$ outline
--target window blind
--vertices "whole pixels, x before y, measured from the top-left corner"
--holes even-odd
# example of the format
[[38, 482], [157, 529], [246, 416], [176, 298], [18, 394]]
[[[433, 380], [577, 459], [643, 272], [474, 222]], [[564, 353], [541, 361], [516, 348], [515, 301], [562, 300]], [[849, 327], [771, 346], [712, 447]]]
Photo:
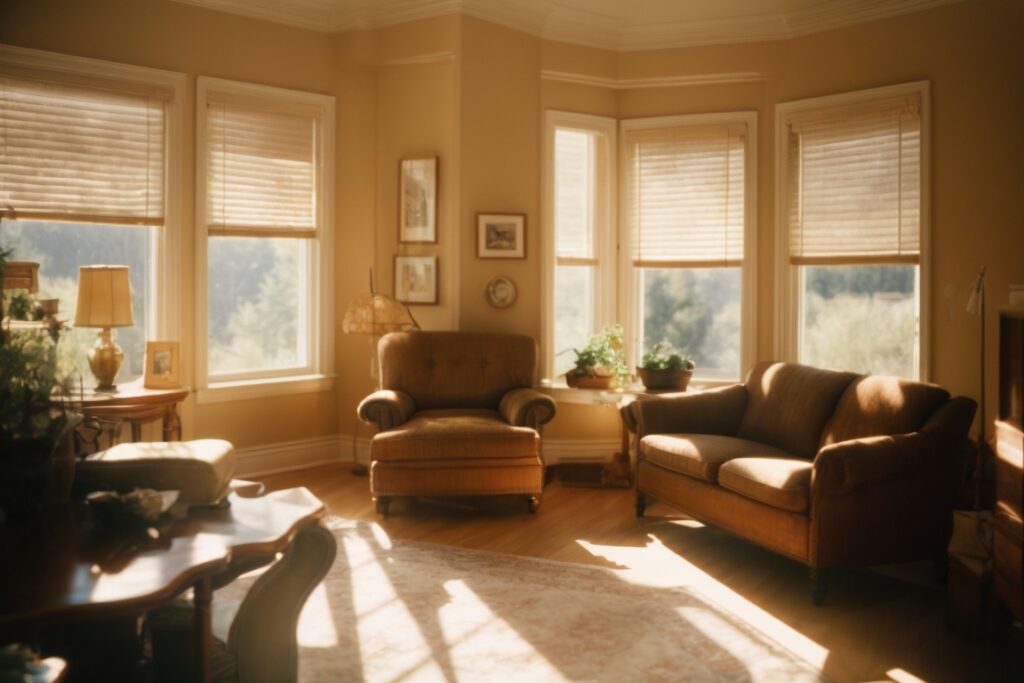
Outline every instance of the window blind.
[[593, 136], [580, 130], [557, 129], [555, 133], [555, 220], [556, 260], [561, 265], [591, 265], [596, 263], [594, 244], [595, 199], [593, 169], [595, 165]]
[[11, 204], [18, 218], [123, 225], [161, 225], [164, 221], [166, 107], [172, 96], [170, 92], [125, 92], [58, 82], [29, 80], [5, 75], [0, 76], [0, 205]]
[[210, 92], [207, 121], [207, 218], [209, 234], [215, 235], [299, 237], [315, 237], [317, 226], [317, 133], [320, 110], [284, 109], [218, 98]]
[[625, 212], [631, 243], [631, 257], [634, 267], [717, 267], [739, 265], [743, 257], [746, 126], [718, 125], [626, 131], [624, 135]]
[[920, 97], [899, 97], [873, 104], [797, 114], [789, 119], [788, 196], [790, 262], [798, 265], [868, 263], [918, 263], [920, 248], [921, 192], [921, 132]]

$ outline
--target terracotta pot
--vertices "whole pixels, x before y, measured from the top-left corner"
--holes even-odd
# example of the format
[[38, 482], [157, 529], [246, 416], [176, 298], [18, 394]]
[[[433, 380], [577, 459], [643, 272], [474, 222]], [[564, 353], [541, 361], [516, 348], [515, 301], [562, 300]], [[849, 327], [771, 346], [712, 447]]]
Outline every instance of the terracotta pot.
[[566, 373], [566, 381], [569, 387], [587, 389], [597, 389], [602, 390], [609, 389], [614, 379], [614, 375], [598, 375], [594, 376], [582, 375], [574, 375], [571, 371]]
[[636, 367], [637, 373], [646, 389], [653, 391], [686, 391], [693, 374], [693, 370], [650, 370], [640, 367]]

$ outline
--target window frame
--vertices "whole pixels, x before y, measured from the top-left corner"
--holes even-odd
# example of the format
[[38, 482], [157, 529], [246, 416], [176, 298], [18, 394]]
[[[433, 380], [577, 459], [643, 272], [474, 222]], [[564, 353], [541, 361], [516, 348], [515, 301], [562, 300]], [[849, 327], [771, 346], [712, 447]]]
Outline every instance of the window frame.
[[931, 152], [930, 81], [917, 81], [908, 83], [778, 103], [775, 107], [775, 242], [776, 262], [775, 293], [775, 357], [792, 362], [799, 362], [801, 306], [800, 294], [801, 280], [799, 267], [790, 263], [788, 200], [790, 189], [788, 173], [789, 161], [788, 128], [791, 117], [804, 112], [871, 103], [914, 94], [920, 98], [921, 151], [920, 164], [920, 248], [918, 264], [918, 381], [927, 382], [930, 376], [931, 284]]
[[183, 149], [183, 110], [187, 78], [183, 73], [8, 45], [0, 45], [0, 67], [29, 71], [25, 78], [31, 79], [34, 72], [59, 74], [63, 81], [77, 82], [84, 87], [95, 86], [97, 79], [114, 84], [120, 83], [153, 86], [168, 90], [172, 95], [165, 108], [165, 131], [164, 224], [157, 227], [157, 238], [152, 240], [150, 257], [153, 268], [150, 281], [152, 293], [146, 305], [152, 308], [151, 323], [146, 330], [147, 339], [179, 340], [181, 333], [181, 302], [179, 296], [181, 285], [181, 245]]
[[[202, 403], [330, 390], [333, 386], [334, 347], [333, 272], [330, 261], [334, 253], [334, 192], [335, 98], [331, 96], [218, 78], [199, 76], [196, 84], [195, 318], [197, 400]], [[218, 375], [210, 373], [208, 362], [208, 241], [211, 237], [207, 220], [208, 181], [206, 164], [208, 145], [207, 105], [211, 92], [275, 104], [297, 104], [322, 109], [316, 136], [317, 171], [316, 175], [317, 213], [316, 236], [308, 238], [310, 253], [306, 285], [309, 303], [305, 323], [310, 355], [306, 367]]]
[[617, 140], [618, 122], [613, 118], [547, 109], [544, 118], [544, 130], [542, 176], [544, 225], [551, 227], [542, 231], [542, 339], [541, 346], [543, 376], [554, 379], [555, 356], [561, 349], [554, 349], [555, 313], [555, 268], [557, 264], [555, 224], [555, 134], [558, 129], [581, 131], [603, 139], [603, 149], [596, 154], [595, 207], [595, 284], [593, 317], [597, 330], [615, 322], [617, 309], [617, 267], [616, 263], [617, 237], [617, 155], [619, 150]]
[[[756, 360], [757, 326], [757, 282], [758, 114], [755, 110], [701, 114], [692, 114], [620, 120], [619, 129], [619, 159], [625, 158], [628, 131], [633, 131], [692, 126], [723, 125], [744, 125], [747, 131], [744, 155], [744, 245], [741, 265], [740, 304], [740, 365], [738, 377], [725, 379], [702, 377], [699, 365], [695, 370], [694, 381], [705, 386], [724, 386], [740, 381]], [[639, 364], [642, 353], [640, 346], [639, 298], [642, 294], [639, 287], [640, 269], [633, 267], [630, 245], [630, 233], [624, 203], [620, 202], [620, 213], [618, 219], [619, 259], [619, 310], [625, 332], [627, 367], [631, 369]], [[618, 192], [619, 197], [626, 195], [626, 174], [620, 170]]]

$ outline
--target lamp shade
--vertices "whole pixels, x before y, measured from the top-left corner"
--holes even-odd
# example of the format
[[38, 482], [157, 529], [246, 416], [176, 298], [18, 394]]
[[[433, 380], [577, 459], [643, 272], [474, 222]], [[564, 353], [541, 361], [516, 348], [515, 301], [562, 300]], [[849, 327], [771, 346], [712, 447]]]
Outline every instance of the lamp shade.
[[381, 335], [395, 331], [405, 331], [419, 328], [406, 306], [385, 295], [372, 293], [358, 297], [350, 303], [343, 318], [342, 327], [345, 334], [362, 334]]
[[127, 266], [94, 265], [80, 267], [79, 275], [77, 304], [74, 324], [78, 327], [95, 327], [99, 328], [126, 327], [133, 325], [133, 319], [129, 270]]

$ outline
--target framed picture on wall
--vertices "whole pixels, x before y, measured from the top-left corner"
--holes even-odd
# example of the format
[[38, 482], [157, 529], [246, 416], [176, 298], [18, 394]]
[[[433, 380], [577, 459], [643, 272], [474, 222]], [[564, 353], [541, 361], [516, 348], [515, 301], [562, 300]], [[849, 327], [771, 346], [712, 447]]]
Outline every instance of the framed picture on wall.
[[146, 343], [145, 360], [144, 387], [149, 388], [178, 388], [181, 384], [181, 376], [180, 343], [175, 341], [149, 341]]
[[437, 187], [437, 172], [438, 158], [430, 158], [402, 160], [400, 166], [400, 180], [399, 197], [400, 201], [399, 220], [399, 243], [437, 243], [436, 219]]
[[394, 269], [394, 293], [397, 300], [404, 303], [415, 304], [438, 304], [438, 273], [437, 256], [395, 256]]
[[525, 215], [519, 214], [478, 214], [477, 258], [525, 258]]

